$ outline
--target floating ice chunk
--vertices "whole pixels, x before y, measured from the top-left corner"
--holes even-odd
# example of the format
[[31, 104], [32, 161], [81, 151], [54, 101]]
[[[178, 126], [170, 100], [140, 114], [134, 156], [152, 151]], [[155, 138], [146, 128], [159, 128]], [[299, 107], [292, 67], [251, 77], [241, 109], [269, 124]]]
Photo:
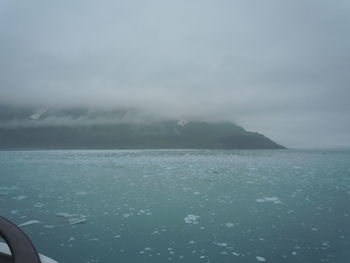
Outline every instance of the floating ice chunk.
[[197, 220], [201, 217], [196, 215], [190, 214], [188, 215], [184, 218], [185, 223], [190, 224], [198, 224], [198, 221]]
[[24, 223], [18, 225], [18, 227], [21, 227], [30, 225], [42, 223], [38, 220], [31, 220], [29, 221], [28, 221]]
[[37, 208], [41, 208], [45, 206], [43, 203], [38, 202], [33, 205], [33, 206]]
[[235, 226], [233, 223], [229, 222], [225, 223], [225, 226], [229, 228], [231, 228]]
[[258, 256], [257, 255], [256, 260], [259, 262], [265, 262], [266, 260], [264, 257]]
[[328, 241], [324, 241], [322, 244], [322, 246], [329, 247], [329, 242]]
[[63, 212], [58, 212], [60, 213], [56, 213], [57, 216], [62, 217], [66, 219], [67, 219], [67, 223], [71, 225], [82, 224], [86, 223], [87, 221], [86, 217], [85, 215], [77, 214], [71, 214]]
[[73, 217], [77, 217], [81, 215], [77, 214], [71, 214], [63, 212], [58, 212], [60, 213], [56, 213], [56, 216], [67, 218]]
[[277, 197], [264, 197], [257, 199], [254, 201], [262, 203], [265, 202], [271, 202], [275, 204], [280, 204], [282, 203], [280, 199]]
[[214, 242], [215, 245], [223, 247], [226, 247], [228, 244], [224, 242], [220, 243], [222, 242]]
[[137, 214], [138, 215], [145, 215], [149, 216], [153, 214], [152, 213], [149, 209], [142, 209], [138, 211]]
[[70, 218], [68, 221], [70, 225], [83, 224], [84, 224], [88, 221], [84, 218]]

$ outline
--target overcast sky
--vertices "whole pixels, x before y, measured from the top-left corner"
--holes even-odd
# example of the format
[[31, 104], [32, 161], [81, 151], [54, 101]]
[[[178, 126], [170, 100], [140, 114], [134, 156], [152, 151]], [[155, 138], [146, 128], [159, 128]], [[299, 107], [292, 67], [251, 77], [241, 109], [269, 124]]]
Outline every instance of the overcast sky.
[[29, 104], [41, 106], [74, 106], [85, 105], [91, 107], [138, 107], [170, 117], [185, 118], [221, 119], [234, 121], [249, 130], [258, 131], [284, 145], [291, 147], [319, 147], [350, 146], [350, 1], [344, 0], [211, 0], [187, 0], [91, 1], [87, 0], [27, 1], [0, 0], [0, 102], [21, 105]]

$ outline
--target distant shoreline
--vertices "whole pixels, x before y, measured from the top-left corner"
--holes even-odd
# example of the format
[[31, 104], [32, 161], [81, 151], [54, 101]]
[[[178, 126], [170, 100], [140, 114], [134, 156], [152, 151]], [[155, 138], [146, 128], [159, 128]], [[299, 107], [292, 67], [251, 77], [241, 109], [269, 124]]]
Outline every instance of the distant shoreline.
[[[294, 149], [288, 148], [284, 147], [286, 148], [282, 148], [276, 149], [277, 148], [271, 149], [254, 148], [248, 149], [250, 148], [244, 149], [238, 149], [216, 148], [47, 148], [43, 149], [33, 148], [19, 148], [13, 149], [15, 148], [5, 149], [0, 149], [0, 152], [17, 151], [101, 151], [107, 150], [114, 151], [202, 151], [200, 150], [207, 151], [260, 151], [264, 151], [269, 150], [273, 151], [284, 150], [282, 151], [291, 150], [305, 150], [303, 149]], [[314, 149], [312, 150], [316, 150], [318, 149]], [[313, 149], [308, 149], [311, 150]]]

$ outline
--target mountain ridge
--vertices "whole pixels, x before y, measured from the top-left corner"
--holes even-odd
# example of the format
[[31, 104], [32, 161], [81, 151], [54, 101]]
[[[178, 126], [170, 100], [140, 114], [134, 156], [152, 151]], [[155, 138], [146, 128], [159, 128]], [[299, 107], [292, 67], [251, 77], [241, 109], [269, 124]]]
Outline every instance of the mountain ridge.
[[18, 109], [1, 106], [0, 111], [0, 149], [111, 149], [281, 149], [286, 148], [259, 133], [247, 131], [243, 128], [231, 122], [210, 122], [194, 120], [177, 120], [171, 119], [163, 120], [148, 118], [141, 115], [136, 111], [121, 110], [109, 111], [93, 111], [86, 109], [67, 109], [63, 110], [37, 109]]

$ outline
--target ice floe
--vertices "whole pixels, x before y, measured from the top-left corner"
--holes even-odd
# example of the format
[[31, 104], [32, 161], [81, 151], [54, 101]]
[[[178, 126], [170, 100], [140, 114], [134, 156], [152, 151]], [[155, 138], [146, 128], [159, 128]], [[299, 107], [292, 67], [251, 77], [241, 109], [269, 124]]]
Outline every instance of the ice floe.
[[260, 203], [269, 202], [276, 204], [280, 204], [283, 202], [277, 197], [263, 197], [261, 198], [255, 200], [255, 201]]
[[184, 218], [185, 223], [190, 224], [197, 224], [200, 222], [196, 221], [201, 217], [196, 215], [190, 214], [188, 215]]

